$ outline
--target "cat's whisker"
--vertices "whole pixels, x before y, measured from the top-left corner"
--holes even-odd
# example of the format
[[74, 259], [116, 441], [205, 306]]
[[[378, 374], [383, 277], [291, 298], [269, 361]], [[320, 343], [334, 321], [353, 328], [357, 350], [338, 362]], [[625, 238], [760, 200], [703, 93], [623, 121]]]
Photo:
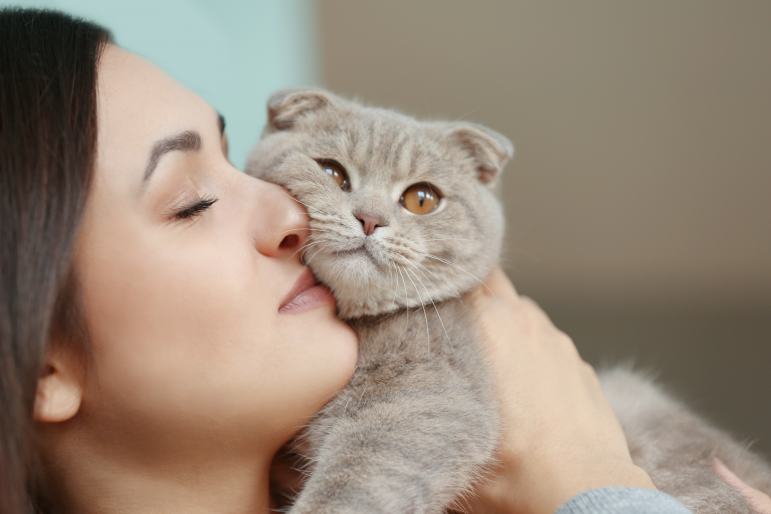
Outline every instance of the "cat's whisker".
[[[396, 295], [398, 291], [398, 280], [395, 280], [396, 282], [396, 287], [394, 287], [394, 295], [392, 301], [391, 308], [392, 310], [395, 306], [395, 301]], [[392, 275], [394, 279], [396, 279], [396, 275], [393, 272], [391, 268], [389, 268], [389, 279], [390, 279]]]
[[336, 284], [338, 281], [338, 279], [344, 270], [344, 268], [340, 267], [337, 272], [333, 280], [331, 282], [330, 280], [330, 285], [328, 286], [334, 294], [335, 288], [332, 284]]
[[479, 241], [470, 239], [452, 238], [439, 238], [437, 239], [433, 239], [413, 240], [416, 242], [442, 241], [462, 241], [473, 242], [477, 244], [481, 244], [483, 242]]
[[308, 230], [311, 232], [333, 232], [329, 230], [327, 230], [319, 229], [311, 227], [303, 227], [299, 228], [292, 229], [279, 233], [279, 235], [282, 235], [291, 232], [295, 231]]
[[382, 317], [377, 320], [378, 323], [388, 318], [397, 314], [398, 310], [389, 313]]
[[412, 240], [407, 236], [417, 227], [413, 226], [409, 228], [404, 232], [400, 234], [398, 234], [398, 237], [401, 237], [407, 240]]
[[423, 265], [419, 263], [414, 263], [409, 261], [426, 280], [430, 284], [431, 282], [429, 278], [420, 268], [421, 268], [427, 271], [433, 276], [444, 284], [447, 288], [452, 297], [456, 298], [461, 304], [465, 306], [455, 287], [449, 284], [444, 280], [440, 277], [433, 273], [430, 269]]
[[[415, 263], [407, 259], [407, 263], [414, 267], [417, 271], [419, 271], [424, 278], [426, 278], [426, 282], [431, 286], [431, 282], [429, 278], [419, 269]], [[426, 288], [424, 284], [421, 282], [423, 286], [425, 290]], [[429, 294], [429, 298], [431, 296], [430, 295], [426, 289], [427, 294]]]
[[398, 267], [396, 268], [400, 275], [402, 279], [404, 285], [405, 299], [405, 306], [407, 309], [406, 321], [405, 334], [407, 333], [409, 326], [409, 316], [410, 312], [409, 307], [409, 301], [407, 291], [406, 282], [402, 273], [401, 269]]
[[477, 277], [461, 267], [449, 261], [430, 254], [414, 250], [417, 253], [421, 254], [452, 266], [462, 271], [470, 276], [476, 280], [486, 288], [491, 294], [496, 301], [498, 301], [497, 297], [491, 289], [481, 280]]
[[477, 107], [453, 120], [453, 122], [457, 122], [465, 118], [471, 114], [472, 114], [480, 109], [485, 105], [483, 104]]
[[282, 235], [291, 232], [296, 231], [305, 230], [308, 228], [304, 227], [299, 228], [292, 229], [279, 233], [279, 235]]
[[[421, 268], [427, 271], [432, 275], [443, 283], [449, 290], [454, 292], [452, 296], [456, 298], [461, 304], [465, 306], [459, 294], [455, 290], [456, 288], [448, 283], [443, 279], [432, 272], [429, 268], [424, 265], [420, 263], [412, 263], [411, 261], [407, 261], [412, 264]], [[421, 274], [426, 275], [421, 272]]]
[[413, 273], [416, 279], [419, 281], [426, 292], [437, 314], [438, 318], [452, 350], [455, 355], [454, 345], [453, 346], [449, 336], [447, 332], [440, 314], [438, 309], [430, 294], [423, 283], [417, 275]]
[[427, 343], [428, 345], [427, 350], [427, 354], [431, 355], [430, 354], [430, 336], [429, 325], [425, 308], [422, 298], [417, 287], [414, 282], [410, 276], [409, 270], [405, 269], [405, 273], [407, 273], [407, 278], [412, 282], [417, 294], [424, 312], [425, 319], [426, 323], [427, 335]]
[[366, 282], [367, 284], [367, 298], [371, 298], [370, 293], [370, 291], [371, 281], [367, 280]]
[[367, 382], [364, 387], [359, 399], [357, 402], [358, 403], [360, 403], [368, 387], [369, 383]]
[[284, 191], [281, 191], [284, 195], [298, 203], [302, 204], [304, 206], [308, 209], [311, 209], [325, 215], [329, 216], [331, 215], [321, 210], [311, 206], [305, 203], [290, 195]]
[[319, 240], [321, 241], [316, 241], [308, 243], [304, 245], [293, 253], [290, 257], [290, 261], [296, 254], [306, 249], [307, 248], [323, 242], [323, 241]]
[[326, 249], [326, 246], [322, 246], [317, 252], [313, 254], [313, 256], [306, 261], [305, 261], [304, 265], [308, 266], [312, 259], [322, 251]]

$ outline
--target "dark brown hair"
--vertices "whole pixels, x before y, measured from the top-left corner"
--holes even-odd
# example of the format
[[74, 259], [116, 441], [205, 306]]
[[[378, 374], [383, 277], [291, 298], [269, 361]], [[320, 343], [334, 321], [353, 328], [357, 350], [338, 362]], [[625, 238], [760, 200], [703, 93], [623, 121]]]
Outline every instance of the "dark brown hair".
[[97, 65], [101, 49], [110, 39], [109, 32], [98, 26], [55, 11], [0, 9], [0, 513], [19, 514], [38, 510], [30, 499], [29, 484], [34, 457], [33, 430], [33, 410], [37, 383], [54, 330], [67, 325], [66, 317], [75, 301], [72, 253], [92, 177], [96, 146], [96, 93]]

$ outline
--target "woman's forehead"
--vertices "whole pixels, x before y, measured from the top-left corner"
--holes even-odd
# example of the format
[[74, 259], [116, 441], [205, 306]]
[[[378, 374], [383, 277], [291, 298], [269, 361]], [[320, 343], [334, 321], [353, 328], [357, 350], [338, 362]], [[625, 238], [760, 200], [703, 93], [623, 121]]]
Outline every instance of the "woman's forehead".
[[147, 131], [156, 128], [160, 130], [173, 130], [184, 124], [204, 122], [210, 124], [212, 119], [217, 120], [214, 110], [202, 99], [175, 80], [158, 67], [141, 57], [114, 45], [108, 45], [101, 58], [99, 68], [98, 100], [99, 104], [99, 123], [109, 130], [129, 123], [130, 127]]
[[172, 78], [162, 70], [145, 59], [114, 45], [108, 45], [102, 55], [99, 66], [98, 85], [98, 131], [97, 168], [128, 168], [141, 171], [155, 142], [172, 134], [192, 130], [219, 141], [218, 114], [204, 100]]

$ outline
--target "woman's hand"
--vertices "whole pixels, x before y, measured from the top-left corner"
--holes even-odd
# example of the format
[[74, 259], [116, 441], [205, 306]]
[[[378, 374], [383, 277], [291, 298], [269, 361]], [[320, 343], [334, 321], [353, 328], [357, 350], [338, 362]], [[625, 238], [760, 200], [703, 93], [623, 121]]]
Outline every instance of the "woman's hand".
[[656, 489], [648, 475], [632, 463], [623, 432], [601, 389], [593, 368], [581, 359], [571, 339], [555, 327], [543, 311], [530, 299], [518, 295], [502, 270], [496, 269], [487, 281], [488, 288], [480, 288], [475, 298], [475, 307], [486, 335], [485, 346], [498, 390], [505, 427], [498, 468], [493, 471], [490, 482], [477, 488], [469, 506], [475, 514], [499, 512], [551, 513], [573, 496], [591, 488], [607, 486], [629, 486]]

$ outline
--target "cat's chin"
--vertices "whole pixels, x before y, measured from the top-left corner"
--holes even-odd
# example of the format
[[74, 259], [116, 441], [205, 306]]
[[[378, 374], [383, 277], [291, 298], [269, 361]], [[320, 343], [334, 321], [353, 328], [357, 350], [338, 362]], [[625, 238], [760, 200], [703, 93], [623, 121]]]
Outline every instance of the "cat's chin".
[[380, 316], [389, 314], [399, 309], [394, 307], [386, 311], [384, 306], [372, 305], [359, 305], [353, 302], [350, 303], [344, 302], [338, 302], [338, 308], [337, 313], [340, 318], [344, 320], [350, 320], [370, 316]]
[[332, 290], [337, 302], [339, 316], [344, 319], [350, 319], [365, 316], [382, 314], [398, 310], [401, 306], [393, 300], [393, 287], [388, 286], [389, 278], [393, 279], [364, 252], [354, 252], [337, 253], [328, 255], [319, 255], [310, 260], [309, 265], [319, 281], [328, 286]]
[[362, 301], [360, 295], [354, 294], [349, 297], [341, 291], [341, 294], [336, 295], [338, 316], [342, 319], [347, 320], [365, 317], [366, 316], [384, 316], [405, 308], [419, 308], [422, 304], [417, 299], [409, 298], [410, 304], [405, 306], [403, 297], [401, 302], [395, 300], [393, 293], [389, 296], [383, 295], [379, 297], [371, 297], [366, 301]]
[[353, 251], [351, 252], [321, 253], [310, 259], [308, 264], [320, 282], [330, 287], [337, 301], [338, 315], [343, 319], [352, 319], [367, 316], [385, 315], [406, 307], [415, 307], [421, 305], [421, 301], [415, 292], [411, 283], [407, 282], [409, 289], [405, 290], [399, 273], [395, 268], [378, 265], [367, 252]]

